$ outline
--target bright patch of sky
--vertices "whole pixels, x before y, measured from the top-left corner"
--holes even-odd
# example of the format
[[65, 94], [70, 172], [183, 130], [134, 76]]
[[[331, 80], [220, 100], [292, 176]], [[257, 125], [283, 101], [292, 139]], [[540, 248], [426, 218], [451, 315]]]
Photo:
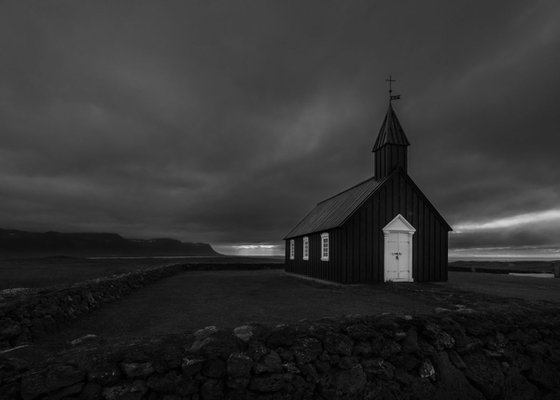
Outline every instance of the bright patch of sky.
[[454, 232], [458, 234], [468, 231], [510, 228], [543, 222], [550, 222], [554, 220], [560, 220], [560, 209], [553, 209], [551, 210], [541, 211], [537, 212], [520, 214], [482, 222], [470, 222], [458, 224], [454, 226]]

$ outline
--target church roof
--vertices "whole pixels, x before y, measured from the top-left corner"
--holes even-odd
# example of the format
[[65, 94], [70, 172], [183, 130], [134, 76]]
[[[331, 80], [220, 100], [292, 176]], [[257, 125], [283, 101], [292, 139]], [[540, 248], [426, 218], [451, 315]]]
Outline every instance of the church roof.
[[410, 145], [410, 144], [398, 119], [390, 103], [389, 107], [378, 135], [372, 151], [375, 151], [387, 144], [401, 145], [406, 146]]
[[306, 216], [286, 235], [285, 239], [325, 230], [337, 227], [343, 224], [347, 218], [351, 216], [363, 203], [385, 180], [375, 180], [375, 178], [371, 178], [336, 195], [318, 203], [314, 209]]

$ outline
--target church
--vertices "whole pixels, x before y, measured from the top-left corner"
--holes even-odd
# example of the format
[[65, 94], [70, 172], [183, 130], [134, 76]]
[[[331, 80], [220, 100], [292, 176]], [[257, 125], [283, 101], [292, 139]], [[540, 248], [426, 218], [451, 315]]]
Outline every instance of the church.
[[448, 232], [453, 230], [407, 173], [407, 149], [410, 144], [390, 102], [387, 112], [372, 150], [374, 157], [374, 176], [318, 203], [286, 236], [285, 270], [289, 273], [299, 274], [318, 279], [350, 284], [370, 282], [407, 282], [446, 281], [448, 261]]

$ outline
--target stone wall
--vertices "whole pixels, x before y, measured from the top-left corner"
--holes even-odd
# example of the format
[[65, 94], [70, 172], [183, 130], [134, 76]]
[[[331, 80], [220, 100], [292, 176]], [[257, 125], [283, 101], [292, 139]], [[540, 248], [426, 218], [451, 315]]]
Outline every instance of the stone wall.
[[270, 327], [254, 325], [228, 329], [204, 328], [192, 334], [166, 336], [104, 347], [78, 348], [52, 359], [44, 365], [30, 368], [13, 359], [0, 359], [0, 398], [29, 400], [41, 398], [123, 399], [257, 399], [532, 399], [560, 399], [560, 318], [558, 310], [542, 308], [538, 310], [526, 308], [498, 314], [458, 311], [423, 317], [401, 316], [358, 317]]
[[135, 289], [162, 278], [179, 272], [185, 269], [183, 265], [177, 264], [154, 267], [114, 276], [101, 278], [77, 283], [69, 286], [62, 286], [32, 289], [3, 290], [0, 299], [0, 350], [26, 343], [47, 333], [55, 331], [61, 326], [97, 308], [101, 305], [115, 300], [128, 294]]
[[68, 286], [60, 286], [37, 289], [16, 289], [0, 291], [0, 351], [16, 346], [31, 342], [37, 338], [56, 331], [65, 325], [79, 317], [92, 311], [102, 305], [116, 300], [128, 294], [133, 290], [185, 270], [247, 270], [277, 268], [283, 268], [283, 264], [253, 264], [233, 263], [225, 261], [227, 263], [208, 263], [174, 264], [159, 266], [118, 275], [81, 282]]

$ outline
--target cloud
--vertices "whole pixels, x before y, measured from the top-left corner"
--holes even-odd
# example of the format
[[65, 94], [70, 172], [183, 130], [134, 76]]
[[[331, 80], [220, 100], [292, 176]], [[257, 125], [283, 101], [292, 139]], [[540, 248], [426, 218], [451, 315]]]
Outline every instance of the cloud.
[[[276, 245], [290, 228], [317, 202], [371, 176], [373, 163], [370, 151], [386, 108], [385, 77], [390, 73], [397, 77], [396, 91], [404, 96], [395, 108], [412, 145], [409, 151], [410, 175], [454, 227], [470, 220], [482, 224], [545, 210], [556, 210], [560, 200], [560, 162], [557, 156], [560, 94], [558, 31], [559, 6], [551, 1], [486, 3], [484, 13], [467, 1], [420, 3], [327, 2], [306, 0], [301, 2], [125, 2], [101, 4], [96, 2], [27, 4], [7, 1], [0, 16], [0, 165], [0, 215], [4, 226], [32, 230], [114, 231], [133, 237], [172, 236], [181, 239], [231, 245]], [[548, 223], [545, 237], [529, 223], [502, 227], [499, 235], [467, 233], [452, 236], [451, 246], [470, 247], [551, 243], [557, 235], [553, 225]]]

